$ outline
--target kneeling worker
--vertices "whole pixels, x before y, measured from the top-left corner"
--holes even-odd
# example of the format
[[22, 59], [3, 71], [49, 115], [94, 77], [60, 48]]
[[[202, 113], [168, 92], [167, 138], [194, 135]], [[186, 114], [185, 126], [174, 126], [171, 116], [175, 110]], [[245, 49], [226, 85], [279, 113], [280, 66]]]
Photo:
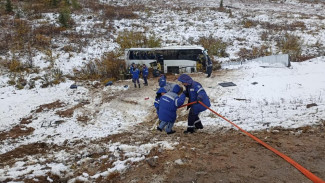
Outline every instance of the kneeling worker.
[[[186, 97], [182, 92], [182, 88], [178, 85], [175, 85], [172, 90], [173, 91], [168, 92], [160, 98], [158, 115], [159, 119], [161, 122], [157, 130], [161, 131], [167, 126], [165, 130], [166, 130], [167, 134], [172, 134], [176, 132], [172, 129], [177, 116], [176, 112], [178, 107], [182, 105], [184, 102]], [[179, 96], [180, 92], [182, 94]]]

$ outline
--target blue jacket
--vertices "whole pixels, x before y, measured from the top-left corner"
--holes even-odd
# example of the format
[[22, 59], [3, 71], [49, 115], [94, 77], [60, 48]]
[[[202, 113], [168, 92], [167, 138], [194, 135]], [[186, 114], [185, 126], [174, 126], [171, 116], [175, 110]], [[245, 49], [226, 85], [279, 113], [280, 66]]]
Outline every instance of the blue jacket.
[[180, 86], [178, 85], [176, 85], [173, 90], [173, 91], [167, 93], [160, 98], [158, 116], [160, 121], [161, 120], [162, 121], [174, 123], [176, 119], [177, 115], [176, 110], [177, 112], [177, 108], [183, 104], [185, 100], [186, 97], [184, 93], [180, 96], [177, 95], [177, 94], [180, 90]]
[[[201, 100], [205, 105], [209, 107], [211, 106], [209, 98], [206, 93], [201, 84], [195, 81], [193, 81], [191, 77], [185, 74], [182, 74], [177, 80], [183, 83], [187, 83], [186, 89], [183, 93], [189, 98], [189, 103], [199, 100]], [[198, 103], [196, 104], [191, 105], [192, 111], [193, 109], [194, 114], [198, 114], [206, 109], [205, 107]]]
[[130, 75], [131, 74], [132, 74], [134, 66], [133, 68], [133, 66], [132, 64], [129, 68]]
[[139, 77], [140, 72], [138, 68], [133, 68], [132, 73], [131, 71], [132, 77], [132, 79], [138, 79]]
[[167, 76], [163, 75], [159, 78], [159, 86], [161, 87], [165, 87], [166, 85], [166, 77]]
[[167, 93], [167, 90], [166, 92], [165, 87], [164, 89], [163, 87], [159, 89], [156, 93], [157, 95], [155, 99], [154, 105], [156, 109], [157, 114], [159, 115], [158, 110], [159, 112], [159, 104], [161, 96], [162, 96], [161, 93]]
[[142, 71], [142, 73], [143, 77], [147, 77], [149, 72], [148, 73], [148, 68], [146, 67], [144, 67]]

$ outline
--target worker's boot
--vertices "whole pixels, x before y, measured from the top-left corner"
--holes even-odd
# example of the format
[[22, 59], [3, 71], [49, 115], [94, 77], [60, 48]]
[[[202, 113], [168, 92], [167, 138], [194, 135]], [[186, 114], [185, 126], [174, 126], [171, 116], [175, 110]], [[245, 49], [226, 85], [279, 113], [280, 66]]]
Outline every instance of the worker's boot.
[[140, 89], [140, 84], [138, 84], [138, 85]]
[[135, 89], [137, 87], [135, 83], [134, 85]]
[[167, 132], [168, 135], [171, 134], [175, 133], [177, 131], [171, 130], [173, 131]]
[[186, 131], [183, 132], [184, 134], [193, 133], [195, 132], [195, 128], [193, 127], [188, 127]]
[[200, 120], [199, 122], [195, 123], [195, 128], [198, 129], [203, 129], [203, 126]]

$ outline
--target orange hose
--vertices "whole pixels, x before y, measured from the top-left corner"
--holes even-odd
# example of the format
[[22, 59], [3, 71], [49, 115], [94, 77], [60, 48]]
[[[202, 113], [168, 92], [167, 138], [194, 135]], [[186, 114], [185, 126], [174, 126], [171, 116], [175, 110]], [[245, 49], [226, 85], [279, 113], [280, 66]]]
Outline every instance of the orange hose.
[[[238, 126], [232, 122], [216, 112], [208, 107], [203, 103], [200, 100], [199, 103], [203, 106], [208, 109], [215, 114], [231, 124], [237, 128], [245, 134], [262, 145], [276, 154], [284, 159], [293, 166], [306, 176], [308, 178], [315, 183], [325, 183], [325, 181], [324, 181], [306, 169], [289, 157], [275, 149], [261, 140], [256, 137]], [[196, 103], [195, 101], [194, 103]], [[189, 104], [191, 104], [190, 102]]]

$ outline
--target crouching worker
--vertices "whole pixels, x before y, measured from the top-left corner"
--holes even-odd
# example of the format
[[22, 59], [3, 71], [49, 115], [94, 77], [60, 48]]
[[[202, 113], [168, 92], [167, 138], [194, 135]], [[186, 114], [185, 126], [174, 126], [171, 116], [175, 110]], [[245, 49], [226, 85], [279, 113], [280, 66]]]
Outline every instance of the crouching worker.
[[198, 102], [200, 101], [209, 107], [211, 106], [209, 98], [206, 93], [201, 84], [195, 81], [193, 81], [191, 77], [185, 74], [183, 74], [177, 79], [185, 86], [186, 90], [185, 89], [184, 93], [189, 99], [189, 103], [197, 101], [197, 103], [190, 106], [190, 111], [188, 115], [188, 125], [187, 130], [183, 132], [186, 133], [191, 133], [195, 132], [195, 129], [203, 129], [203, 126], [199, 117], [200, 112], [201, 112], [207, 109], [206, 108]]
[[[159, 127], [157, 127], [157, 130], [161, 131], [166, 127], [165, 132], [166, 130], [167, 134], [172, 134], [176, 132], [177, 131], [172, 130], [172, 128], [176, 119], [177, 115], [176, 111], [178, 107], [182, 105], [184, 102], [186, 97], [182, 92], [182, 88], [178, 85], [175, 85], [172, 90], [172, 91], [166, 93], [165, 95], [161, 96], [159, 103], [159, 108], [158, 115], [160, 122], [161, 120]], [[180, 92], [182, 94], [179, 96]]]
[[168, 92], [164, 89], [166, 88], [161, 87], [156, 93], [156, 97], [155, 100], [154, 105], [156, 109], [157, 115], [159, 115], [159, 111], [158, 113], [159, 109], [159, 104], [161, 96], [162, 96], [166, 93]]

